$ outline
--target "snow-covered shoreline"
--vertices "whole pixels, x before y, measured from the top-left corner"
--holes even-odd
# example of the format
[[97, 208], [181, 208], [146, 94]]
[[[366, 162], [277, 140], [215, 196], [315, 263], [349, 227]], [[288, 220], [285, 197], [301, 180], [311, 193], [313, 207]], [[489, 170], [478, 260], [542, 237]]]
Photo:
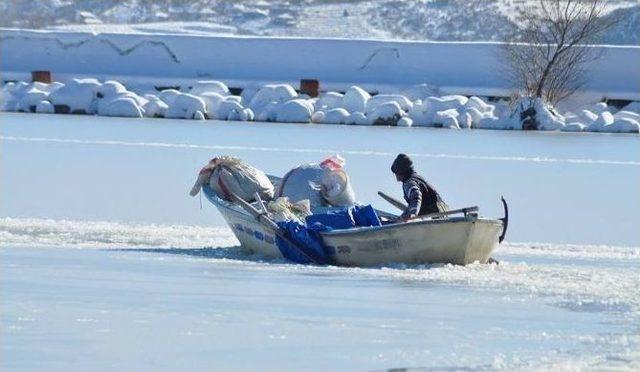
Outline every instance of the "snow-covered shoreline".
[[392, 94], [371, 95], [359, 86], [352, 86], [344, 93], [330, 91], [313, 98], [298, 92], [289, 84], [270, 84], [246, 87], [239, 95], [234, 95], [223, 82], [213, 80], [201, 81], [180, 90], [173, 89], [133, 91], [113, 79], [102, 83], [95, 79], [74, 79], [66, 83], [9, 83], [3, 86], [0, 97], [1, 111], [74, 114], [93, 114], [103, 116], [211, 120], [361, 125], [381, 125], [407, 127], [436, 127], [456, 129], [498, 129], [519, 130], [526, 129], [523, 115], [528, 107], [534, 107], [538, 113], [538, 130], [558, 130], [570, 132], [595, 132], [640, 133], [640, 102], [633, 102], [620, 109], [603, 102], [585, 106], [571, 112], [560, 113], [539, 101], [523, 100], [510, 104], [506, 101], [492, 101], [478, 96], [442, 95], [437, 87], [425, 84], [417, 85]]

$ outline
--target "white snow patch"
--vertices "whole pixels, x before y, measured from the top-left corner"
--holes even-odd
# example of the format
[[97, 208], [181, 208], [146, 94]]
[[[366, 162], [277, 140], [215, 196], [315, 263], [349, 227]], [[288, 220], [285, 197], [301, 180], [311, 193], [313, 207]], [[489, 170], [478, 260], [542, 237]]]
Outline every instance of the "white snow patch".
[[63, 105], [69, 107], [71, 113], [76, 112], [83, 112], [87, 114], [95, 114], [97, 109], [97, 94], [102, 84], [95, 79], [89, 78], [85, 79], [73, 79], [61, 87], [52, 92], [49, 97], [50, 102], [54, 105]]
[[349, 117], [346, 122], [347, 124], [358, 125], [371, 125], [372, 123], [371, 121], [364, 113], [360, 112], [354, 112], [349, 115]]
[[316, 118], [322, 117], [321, 122], [325, 124], [343, 124], [347, 123], [350, 115], [348, 111], [343, 108], [336, 108], [327, 111], [323, 113], [323, 115], [319, 114]]
[[194, 84], [191, 88], [189, 93], [196, 95], [201, 95], [202, 93], [209, 92], [217, 93], [221, 95], [225, 96], [229, 94], [229, 90], [226, 84], [219, 81], [212, 80], [208, 81], [199, 81]]
[[412, 127], [413, 123], [413, 120], [409, 117], [406, 116], [401, 118], [398, 121], [397, 126], [400, 127]]
[[405, 115], [405, 113], [397, 102], [393, 101], [390, 101], [377, 105], [367, 116], [373, 125], [397, 125], [398, 120]]
[[293, 99], [285, 103], [278, 108], [276, 116], [276, 121], [283, 122], [302, 123], [306, 123], [310, 122], [312, 114], [314, 110], [313, 104], [309, 100], [301, 99]]
[[36, 107], [36, 112], [39, 113], [46, 113], [51, 114], [55, 112], [54, 106], [48, 101], [44, 100], [43, 99]]
[[365, 114], [369, 115], [371, 113], [378, 107], [383, 104], [391, 102], [396, 102], [403, 111], [409, 111], [413, 107], [413, 103], [406, 97], [402, 95], [396, 94], [382, 94], [371, 97], [367, 102]]
[[367, 102], [371, 97], [366, 91], [361, 88], [357, 86], [352, 86], [346, 91], [341, 103], [342, 108], [349, 112], [365, 112], [366, 108]]
[[204, 100], [201, 98], [191, 94], [177, 92], [177, 95], [173, 92], [169, 93], [167, 91], [163, 91], [161, 95], [162, 100], [162, 94], [169, 94], [169, 102], [165, 101], [169, 106], [165, 114], [165, 118], [170, 118], [193, 119], [198, 110], [202, 113], [206, 112], [206, 106]]
[[129, 96], [124, 95], [118, 96], [101, 99], [98, 105], [98, 115], [105, 116], [128, 117], [135, 117], [139, 118], [143, 117], [143, 109], [138, 104], [135, 99]]
[[153, 118], [154, 117], [164, 117], [167, 109], [168, 109], [168, 105], [164, 102], [157, 96], [148, 94], [150, 95], [145, 95], [147, 102], [143, 107], [145, 116]]
[[296, 91], [289, 84], [268, 84], [261, 87], [253, 96], [247, 106], [258, 116], [262, 115], [262, 111], [271, 103], [283, 103], [297, 96]]
[[329, 109], [337, 108], [341, 105], [344, 95], [340, 93], [336, 92], [323, 92], [319, 97], [315, 105], [316, 110]]
[[410, 101], [423, 100], [432, 96], [440, 96], [439, 88], [433, 85], [427, 84], [419, 84], [402, 90], [401, 94], [407, 97]]

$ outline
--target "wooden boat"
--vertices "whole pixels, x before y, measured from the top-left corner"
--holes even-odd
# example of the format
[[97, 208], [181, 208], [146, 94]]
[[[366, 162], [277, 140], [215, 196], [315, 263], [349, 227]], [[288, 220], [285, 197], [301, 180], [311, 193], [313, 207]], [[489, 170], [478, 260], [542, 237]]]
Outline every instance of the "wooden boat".
[[[398, 223], [387, 222], [381, 226], [357, 227], [348, 229], [327, 231], [320, 233], [325, 248], [330, 258], [329, 263], [344, 266], [375, 266], [402, 263], [409, 264], [446, 263], [464, 265], [476, 262], [487, 263], [494, 249], [504, 237], [508, 221], [508, 212], [506, 203], [503, 198], [505, 217], [500, 219], [490, 219], [479, 217], [477, 207], [466, 208]], [[264, 213], [256, 213], [260, 209], [259, 202], [252, 206], [245, 202], [233, 203], [222, 199], [206, 184], [203, 191], [207, 199], [217, 207], [244, 249], [270, 257], [283, 257], [276, 243], [276, 235], [283, 236], [274, 223], [264, 223]], [[391, 218], [391, 213], [377, 211], [382, 217]], [[279, 178], [269, 177], [275, 180]]]

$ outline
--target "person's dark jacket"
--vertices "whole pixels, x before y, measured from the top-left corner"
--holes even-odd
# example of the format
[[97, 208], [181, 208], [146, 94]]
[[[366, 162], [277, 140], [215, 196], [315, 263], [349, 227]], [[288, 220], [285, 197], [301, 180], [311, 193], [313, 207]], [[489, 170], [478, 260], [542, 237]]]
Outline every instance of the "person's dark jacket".
[[443, 202], [440, 196], [433, 186], [416, 173], [412, 172], [403, 179], [403, 187], [404, 197], [409, 206], [402, 215], [403, 217], [407, 217], [411, 215], [417, 216], [441, 212], [448, 210], [447, 204]]

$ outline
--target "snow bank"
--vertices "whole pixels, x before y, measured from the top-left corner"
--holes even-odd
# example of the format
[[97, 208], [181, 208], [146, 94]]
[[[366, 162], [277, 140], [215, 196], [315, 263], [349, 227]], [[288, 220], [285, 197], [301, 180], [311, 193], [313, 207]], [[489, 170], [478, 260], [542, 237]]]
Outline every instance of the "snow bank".
[[[184, 92], [172, 88], [140, 95], [127, 89], [124, 84], [112, 80], [101, 83], [95, 79], [73, 79], [68, 84], [56, 83], [51, 84], [18, 82], [5, 84], [2, 89], [2, 109], [6, 111], [18, 111], [98, 114], [106, 116], [141, 117], [158, 117], [202, 120], [207, 119], [249, 121], [266, 121], [307, 123], [433, 127], [457, 129], [475, 128], [479, 129], [536, 130], [578, 132], [582, 131], [599, 132], [640, 133], [640, 105], [634, 102], [619, 110], [603, 102], [589, 105], [563, 115], [540, 99], [521, 98], [510, 105], [504, 101], [490, 102], [478, 96], [465, 97], [461, 95], [429, 96], [413, 100], [399, 92], [372, 96], [361, 87], [352, 86], [343, 94], [336, 92], [324, 92], [317, 98], [300, 95], [289, 84], [268, 84], [253, 87], [239, 95], [231, 95], [226, 84], [218, 81], [198, 81]], [[415, 90], [422, 92], [433, 91], [432, 87], [422, 86]]]

